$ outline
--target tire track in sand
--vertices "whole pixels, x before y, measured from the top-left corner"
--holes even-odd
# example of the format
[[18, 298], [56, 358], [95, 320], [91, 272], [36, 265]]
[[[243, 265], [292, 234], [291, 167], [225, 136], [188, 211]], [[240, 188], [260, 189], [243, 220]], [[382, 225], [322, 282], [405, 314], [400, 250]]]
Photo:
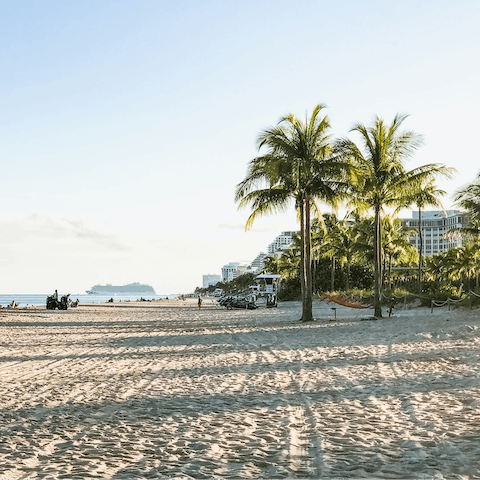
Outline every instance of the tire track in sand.
[[[315, 478], [322, 476], [324, 468], [322, 442], [318, 434], [317, 424], [308, 398], [303, 392], [302, 386], [304, 382], [300, 382], [300, 374], [304, 362], [300, 360], [294, 363], [299, 368], [295, 370], [289, 369], [286, 373], [289, 379], [289, 384], [284, 385], [282, 395], [284, 400], [287, 404], [288, 417], [287, 421], [289, 440], [288, 452], [289, 468], [296, 475], [307, 476]], [[283, 362], [279, 355], [272, 350], [273, 347], [285, 344], [285, 334], [277, 332], [273, 341], [269, 344], [263, 344], [261, 354], [266, 363], [270, 365], [275, 369], [275, 364]]]

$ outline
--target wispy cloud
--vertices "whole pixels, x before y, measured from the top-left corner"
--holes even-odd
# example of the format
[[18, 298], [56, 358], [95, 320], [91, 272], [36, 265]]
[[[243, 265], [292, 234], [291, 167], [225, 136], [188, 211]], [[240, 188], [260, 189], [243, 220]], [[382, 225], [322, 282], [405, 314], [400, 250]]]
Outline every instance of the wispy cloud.
[[226, 222], [228, 223], [221, 223], [217, 225], [219, 229], [226, 230], [240, 231], [244, 231], [245, 229], [245, 224], [239, 223], [241, 222], [235, 223], [230, 223]]
[[132, 245], [125, 240], [120, 233], [107, 223], [94, 223], [87, 219], [66, 219], [44, 214], [33, 214], [27, 217], [21, 217], [6, 219], [0, 219], [0, 244], [4, 246], [11, 244], [22, 245], [27, 248], [32, 247], [36, 249], [40, 244], [44, 248], [74, 247], [78, 249], [88, 248], [127, 251], [132, 250]]

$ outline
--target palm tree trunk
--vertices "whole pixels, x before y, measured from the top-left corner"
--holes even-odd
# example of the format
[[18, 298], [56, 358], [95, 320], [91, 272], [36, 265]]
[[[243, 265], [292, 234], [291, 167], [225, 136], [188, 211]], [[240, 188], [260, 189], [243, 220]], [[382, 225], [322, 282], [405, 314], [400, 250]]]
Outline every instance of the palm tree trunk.
[[332, 257], [331, 268], [331, 291], [333, 292], [335, 289], [335, 272], [336, 264], [335, 257]]
[[347, 291], [350, 290], [350, 262], [348, 258], [347, 259], [347, 268], [346, 285], [346, 289]]
[[422, 274], [423, 252], [423, 243], [422, 224], [421, 209], [419, 206], [419, 254], [418, 275], [418, 290], [421, 295], [422, 289]]
[[385, 252], [382, 252], [382, 290], [386, 289], [385, 288], [386, 282], [385, 273], [387, 269], [386, 268], [386, 256]]
[[391, 273], [392, 271], [392, 255], [389, 255], [389, 260], [388, 277], [388, 283], [390, 290], [392, 287], [392, 277]]
[[303, 321], [313, 321], [312, 302], [312, 282], [311, 259], [311, 236], [310, 213], [310, 203], [309, 199], [305, 199], [304, 214], [305, 215], [304, 248], [305, 252], [304, 257], [305, 290], [302, 318]]
[[374, 313], [375, 317], [382, 317], [381, 300], [382, 269], [382, 258], [381, 224], [380, 205], [375, 205], [375, 230], [374, 241], [375, 245], [374, 252], [374, 269], [375, 273], [374, 296]]
[[301, 250], [300, 269], [300, 277], [301, 295], [302, 305], [304, 305], [305, 301], [305, 262], [304, 258], [305, 254], [304, 246], [305, 242], [305, 235], [304, 206], [303, 201], [299, 201], [298, 203], [300, 222], [300, 233], [301, 247], [300, 252]]

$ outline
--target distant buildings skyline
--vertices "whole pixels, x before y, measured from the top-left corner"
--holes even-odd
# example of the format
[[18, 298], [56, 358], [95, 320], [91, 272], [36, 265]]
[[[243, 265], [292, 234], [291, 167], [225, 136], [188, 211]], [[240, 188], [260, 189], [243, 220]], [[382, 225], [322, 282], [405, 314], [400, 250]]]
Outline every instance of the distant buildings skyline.
[[273, 242], [268, 245], [267, 249], [268, 253], [260, 252], [257, 256], [251, 263], [245, 262], [231, 262], [222, 267], [222, 275], [221, 277], [223, 282], [232, 280], [245, 273], [260, 273], [263, 269], [264, 261], [266, 257], [283, 253], [292, 244], [294, 235], [298, 232], [295, 231], [284, 231], [275, 238]]
[[220, 281], [230, 281], [246, 273], [260, 273], [263, 269], [265, 258], [269, 256], [283, 253], [292, 244], [294, 235], [298, 232], [294, 231], [284, 231], [276, 237], [273, 242], [268, 245], [267, 249], [268, 253], [261, 251], [252, 262], [242, 262], [234, 261], [224, 265], [221, 270], [221, 276], [216, 276], [220, 278], [216, 283], [208, 283], [213, 282], [213, 278], [216, 275], [203, 275], [203, 288], [207, 288], [211, 285], [214, 285]]
[[[451, 231], [464, 226], [468, 223], [468, 214], [459, 210], [433, 211], [422, 211], [422, 219], [423, 255], [428, 256], [463, 245], [461, 235], [455, 234]], [[245, 273], [260, 273], [263, 269], [265, 258], [282, 253], [290, 247], [298, 231], [283, 231], [267, 247], [267, 253], [260, 252], [252, 262], [231, 262], [223, 266], [221, 275], [203, 275], [203, 289], [220, 282], [230, 281]], [[411, 218], [401, 218], [403, 225], [410, 228], [418, 230], [419, 226], [419, 210], [411, 210]], [[420, 250], [420, 240], [417, 232], [410, 237], [410, 243]]]

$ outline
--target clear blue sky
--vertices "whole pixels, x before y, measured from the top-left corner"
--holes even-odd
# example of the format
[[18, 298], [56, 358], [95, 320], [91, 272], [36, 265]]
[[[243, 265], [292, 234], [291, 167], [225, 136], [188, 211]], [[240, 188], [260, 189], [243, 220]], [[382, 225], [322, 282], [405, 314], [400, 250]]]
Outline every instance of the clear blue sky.
[[426, 143], [407, 167], [434, 162], [456, 167], [459, 173], [453, 181], [439, 184], [450, 193], [473, 178], [480, 168], [473, 142], [478, 128], [480, 69], [480, 2], [474, 1], [447, 2], [307, 1], [26, 1], [1, 3], [0, 148], [2, 187], [0, 191], [0, 293], [44, 293], [55, 289], [79, 293], [97, 283], [150, 282], [160, 294], [188, 291], [201, 284], [201, 274], [219, 273], [222, 265], [231, 261], [252, 260], [282, 230], [296, 229], [295, 213], [260, 220], [252, 232], [242, 232], [248, 212], [238, 212], [233, 200], [235, 185], [243, 179], [248, 161], [255, 157], [255, 140], [260, 130], [276, 123], [281, 115], [291, 112], [302, 116], [319, 102], [327, 104], [334, 135], [345, 135], [354, 121], [369, 122], [376, 113], [390, 121], [398, 111], [412, 114], [405, 125], [425, 135]]

